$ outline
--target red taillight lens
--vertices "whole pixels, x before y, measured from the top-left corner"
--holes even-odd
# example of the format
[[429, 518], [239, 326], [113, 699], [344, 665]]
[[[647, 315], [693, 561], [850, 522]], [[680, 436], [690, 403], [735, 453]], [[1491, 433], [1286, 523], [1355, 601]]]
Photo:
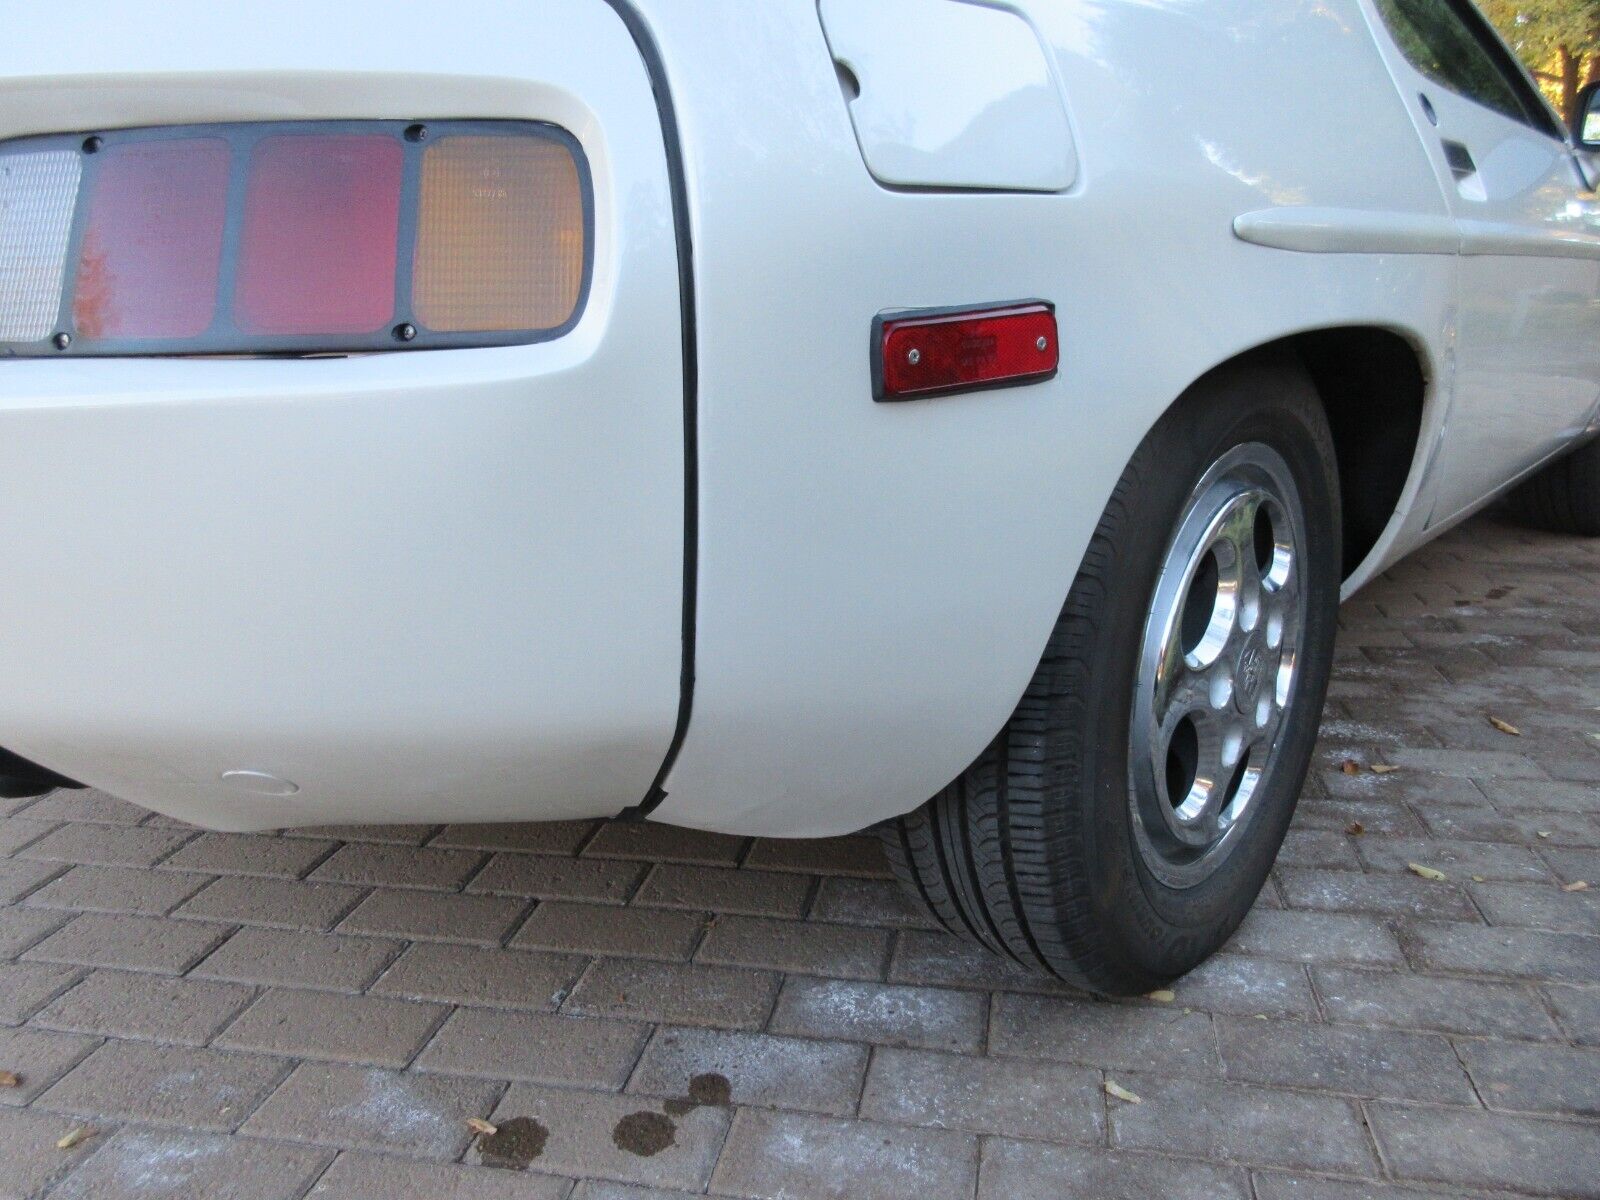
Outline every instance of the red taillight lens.
[[879, 318], [875, 338], [875, 397], [881, 400], [903, 399], [1036, 381], [1054, 376], [1060, 364], [1054, 307], [1039, 301], [990, 309], [906, 314]]
[[234, 308], [235, 321], [242, 332], [273, 334], [373, 333], [394, 323], [395, 280], [403, 153], [400, 141], [384, 135], [289, 135], [268, 136], [256, 144], [249, 161]]
[[127, 130], [0, 142], [0, 356], [50, 354], [308, 353], [523, 343], [559, 336], [579, 320], [593, 268], [593, 195], [588, 165], [575, 138], [553, 126], [521, 121], [443, 121], [427, 125], [384, 121], [245, 124]]
[[183, 338], [204, 335], [214, 318], [231, 159], [228, 143], [215, 137], [132, 142], [100, 150], [88, 199], [87, 221], [77, 266], [72, 314], [76, 334], [83, 338]]

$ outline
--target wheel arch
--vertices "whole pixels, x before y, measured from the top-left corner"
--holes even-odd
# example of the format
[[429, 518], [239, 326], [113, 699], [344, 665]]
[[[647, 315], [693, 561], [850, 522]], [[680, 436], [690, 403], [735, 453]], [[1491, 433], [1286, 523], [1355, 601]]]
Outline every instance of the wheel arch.
[[1351, 581], [1385, 543], [1385, 535], [1408, 510], [1410, 499], [1423, 479], [1427, 456], [1424, 450], [1433, 368], [1425, 344], [1406, 332], [1384, 326], [1351, 324], [1304, 330], [1253, 346], [1212, 367], [1205, 375], [1224, 371], [1244, 361], [1263, 357], [1290, 358], [1306, 370], [1321, 402], [1333, 437], [1340, 488], [1344, 578]]

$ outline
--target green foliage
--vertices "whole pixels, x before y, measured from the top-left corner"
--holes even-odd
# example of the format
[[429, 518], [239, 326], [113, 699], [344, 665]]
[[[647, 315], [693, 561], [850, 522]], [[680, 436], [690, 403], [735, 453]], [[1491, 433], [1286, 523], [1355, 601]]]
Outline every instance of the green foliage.
[[1536, 70], [1545, 71], [1552, 67], [1564, 49], [1575, 58], [1600, 51], [1600, 0], [1481, 0], [1484, 11], [1526, 63]]

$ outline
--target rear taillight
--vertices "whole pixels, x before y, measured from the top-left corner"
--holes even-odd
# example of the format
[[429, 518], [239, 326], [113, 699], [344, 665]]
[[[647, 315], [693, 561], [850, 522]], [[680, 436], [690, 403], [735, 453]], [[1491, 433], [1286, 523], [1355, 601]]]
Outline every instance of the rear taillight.
[[17, 140], [0, 145], [0, 355], [308, 353], [534, 342], [559, 335], [576, 323], [587, 290], [593, 254], [593, 199], [587, 164], [574, 138], [553, 126], [526, 122], [320, 122], [172, 127]]

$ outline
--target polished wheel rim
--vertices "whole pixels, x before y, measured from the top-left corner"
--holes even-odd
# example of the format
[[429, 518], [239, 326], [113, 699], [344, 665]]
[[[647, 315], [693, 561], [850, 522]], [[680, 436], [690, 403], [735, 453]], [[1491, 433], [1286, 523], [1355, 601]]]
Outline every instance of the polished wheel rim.
[[1211, 877], [1242, 839], [1277, 768], [1283, 728], [1297, 697], [1298, 667], [1307, 609], [1304, 573], [1305, 526], [1298, 490], [1283, 458], [1267, 445], [1251, 443], [1235, 447], [1208, 471], [1192, 493], [1165, 556], [1142, 641], [1134, 698], [1130, 745], [1130, 802], [1136, 839], [1143, 860], [1158, 879], [1172, 887], [1192, 887]]

